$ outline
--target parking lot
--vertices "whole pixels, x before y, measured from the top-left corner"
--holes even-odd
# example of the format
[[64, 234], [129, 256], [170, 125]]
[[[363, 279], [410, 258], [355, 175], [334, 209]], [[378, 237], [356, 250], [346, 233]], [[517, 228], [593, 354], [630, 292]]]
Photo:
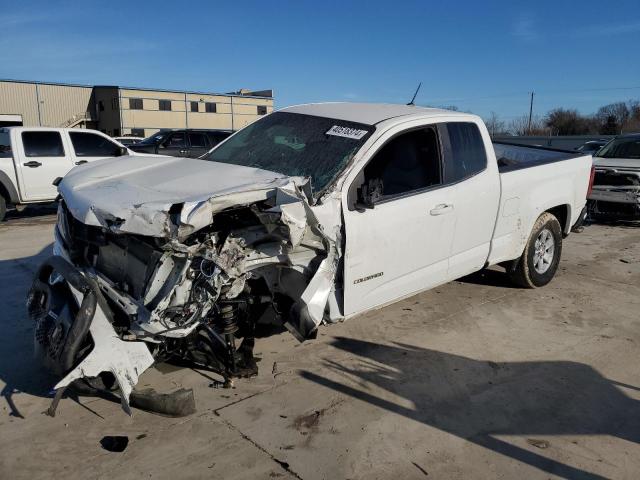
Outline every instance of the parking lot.
[[[633, 225], [592, 225], [565, 240], [561, 267], [556, 279], [547, 287], [529, 291], [511, 287], [499, 271], [486, 271], [418, 295], [385, 308], [321, 330], [317, 340], [300, 344], [288, 333], [257, 341], [256, 353], [261, 360], [259, 377], [236, 381], [234, 389], [213, 389], [213, 374], [161, 364], [144, 373], [139, 384], [167, 392], [180, 387], [194, 388], [198, 413], [184, 418], [167, 418], [136, 410], [132, 418], [125, 415], [117, 403], [90, 397], [64, 398], [54, 419], [43, 414], [51, 401], [50, 390], [54, 382], [32, 358], [32, 329], [25, 312], [25, 296], [37, 266], [50, 253], [54, 216], [50, 209], [15, 214], [0, 226], [1, 335], [0, 340], [0, 478], [54, 478], [62, 475], [83, 478], [301, 478], [305, 479], [448, 478], [636, 478], [640, 467], [640, 228]], [[100, 442], [106, 436], [127, 436], [128, 446], [121, 454], [103, 449]]]

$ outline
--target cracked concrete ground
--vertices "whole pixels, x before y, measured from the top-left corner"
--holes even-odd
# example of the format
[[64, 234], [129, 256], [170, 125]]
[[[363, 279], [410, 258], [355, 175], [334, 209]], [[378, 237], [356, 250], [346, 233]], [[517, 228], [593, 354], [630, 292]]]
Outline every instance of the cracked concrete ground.
[[[198, 412], [188, 418], [172, 419], [137, 411], [129, 419], [114, 402], [88, 397], [64, 398], [54, 419], [42, 414], [52, 400], [47, 393], [53, 382], [32, 358], [32, 328], [27, 319], [23, 301], [33, 273], [50, 249], [53, 215], [14, 218], [0, 226], [0, 392], [0, 478], [176, 478], [301, 478], [305, 479], [448, 478], [638, 478], [640, 460], [640, 226], [592, 226], [565, 241], [560, 272], [550, 286], [535, 290], [512, 289], [500, 272], [487, 270], [341, 324], [323, 327], [317, 340], [300, 344], [287, 333], [257, 342], [260, 370], [258, 378], [236, 381], [236, 389], [212, 389], [212, 374], [162, 364], [144, 374], [140, 383], [166, 392], [178, 387], [194, 387]], [[107, 435], [127, 435], [130, 443], [123, 453], [102, 450], [100, 440]]]

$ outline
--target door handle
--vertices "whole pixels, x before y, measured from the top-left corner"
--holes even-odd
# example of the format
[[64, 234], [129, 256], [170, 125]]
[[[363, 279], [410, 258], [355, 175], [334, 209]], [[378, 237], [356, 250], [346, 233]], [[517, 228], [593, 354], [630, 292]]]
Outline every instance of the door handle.
[[185, 149], [181, 150], [180, 149], [179, 153], [184, 154], [188, 153], [187, 152], [187, 150], [183, 150]]
[[42, 163], [35, 161], [28, 161], [30, 162], [23, 163], [23, 165], [32, 168], [36, 168], [42, 165]]
[[84, 164], [88, 162], [87, 160], [80, 160], [75, 162], [75, 165], [79, 165]]
[[430, 215], [435, 216], [446, 214], [453, 211], [453, 209], [454, 209], [452, 204], [440, 204], [431, 209], [430, 211]]

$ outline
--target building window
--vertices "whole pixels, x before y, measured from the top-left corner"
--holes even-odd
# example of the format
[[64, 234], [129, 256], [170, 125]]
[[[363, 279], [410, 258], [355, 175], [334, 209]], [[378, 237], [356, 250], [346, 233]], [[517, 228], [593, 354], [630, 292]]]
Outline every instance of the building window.
[[141, 128], [132, 128], [131, 131], [131, 136], [142, 137], [146, 136], [145, 135], [145, 130]]
[[115, 97], [111, 99], [111, 106], [112, 110], [118, 110], [119, 108], [119, 102], [117, 97]]
[[208, 113], [216, 113], [217, 111], [217, 107], [216, 103], [208, 102], [206, 102], [205, 105], [205, 111]]
[[169, 100], [159, 100], [159, 110], [162, 111], [170, 111], [172, 110], [171, 105], [171, 101]]
[[190, 108], [191, 112], [197, 112], [199, 111], [198, 102], [196, 101], [191, 101], [190, 104]]
[[257, 114], [260, 115], [265, 115], [267, 112], [267, 107], [262, 105], [258, 105], [260, 106], [257, 106]]
[[98, 110], [102, 112], [103, 111], [105, 110], [104, 103], [104, 102], [100, 100], [98, 103]]
[[143, 100], [139, 98], [130, 98], [129, 101], [129, 108], [132, 110], [143, 110]]

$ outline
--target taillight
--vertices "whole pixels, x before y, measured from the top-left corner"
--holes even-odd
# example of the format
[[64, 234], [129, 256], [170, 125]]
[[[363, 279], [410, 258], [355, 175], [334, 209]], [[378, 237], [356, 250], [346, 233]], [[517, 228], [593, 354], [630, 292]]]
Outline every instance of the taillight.
[[591, 168], [590, 177], [587, 194], [587, 198], [591, 195], [593, 187], [595, 174], [595, 168], [593, 165]]

